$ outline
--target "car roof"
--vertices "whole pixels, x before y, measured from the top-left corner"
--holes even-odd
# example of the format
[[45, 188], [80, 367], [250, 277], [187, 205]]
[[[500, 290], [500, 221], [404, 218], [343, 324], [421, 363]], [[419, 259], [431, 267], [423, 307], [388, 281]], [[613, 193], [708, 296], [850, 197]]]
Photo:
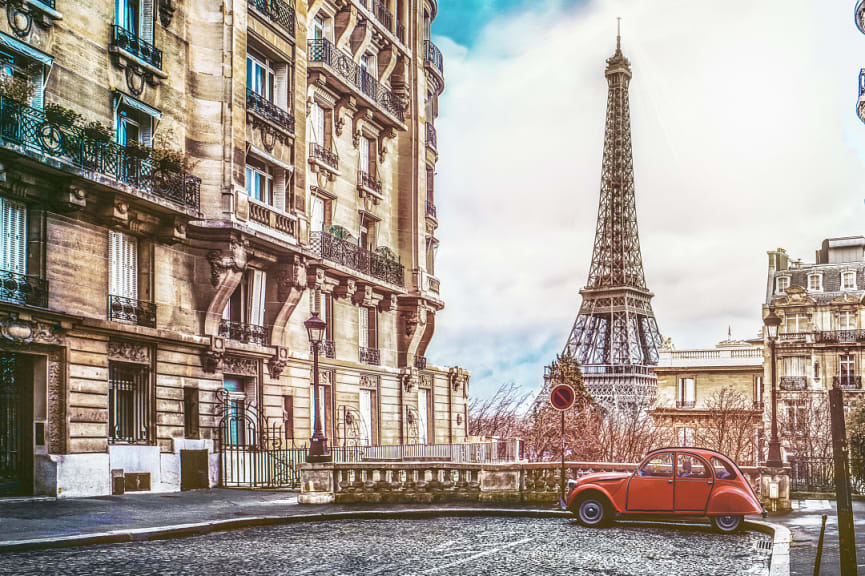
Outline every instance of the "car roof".
[[731, 459], [722, 453], [712, 449], [707, 448], [684, 446], [667, 446], [650, 450], [644, 457], [645, 458], [654, 453], [674, 450], [681, 451], [689, 451], [700, 455], [708, 459], [710, 456], [718, 456], [730, 462], [734, 462]]

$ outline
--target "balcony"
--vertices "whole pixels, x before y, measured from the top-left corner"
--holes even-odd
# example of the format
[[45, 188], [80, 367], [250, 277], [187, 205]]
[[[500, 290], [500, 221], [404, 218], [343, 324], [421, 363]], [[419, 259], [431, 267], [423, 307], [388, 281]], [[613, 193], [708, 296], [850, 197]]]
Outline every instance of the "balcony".
[[371, 175], [363, 171], [359, 171], [358, 174], [357, 185], [360, 190], [371, 193], [379, 197], [382, 197], [382, 184]]
[[275, 104], [248, 88], [246, 102], [247, 110], [286, 131], [293, 134], [295, 130], [295, 119], [292, 113], [279, 107]]
[[377, 20], [386, 28], [390, 31], [394, 30], [393, 24], [394, 20], [394, 16], [380, 0], [363, 0], [363, 2], [369, 10], [371, 3], [372, 5], [371, 9]]
[[248, 344], [256, 344], [260, 346], [266, 345], [267, 335], [267, 331], [264, 326], [239, 322], [235, 322], [222, 319], [219, 325], [219, 336], [230, 340]]
[[431, 65], [441, 75], [443, 75], [443, 57], [441, 51], [435, 44], [428, 40], [424, 40], [424, 58], [425, 62]]
[[48, 282], [35, 276], [24, 275], [4, 270], [0, 270], [0, 300], [37, 307], [47, 307], [48, 303]]
[[678, 400], [676, 403], [676, 409], [692, 409], [696, 406], [696, 402], [693, 400]]
[[781, 390], [788, 391], [802, 391], [807, 389], [807, 378], [804, 376], [782, 376], [779, 380], [779, 386]]
[[380, 353], [379, 349], [375, 348], [359, 347], [359, 359], [361, 363], [372, 365], [380, 366]]
[[418, 355], [416, 356], [415, 357], [415, 368], [422, 370], [426, 369], [427, 365], [427, 360], [425, 356], [422, 356]]
[[122, 49], [157, 69], [162, 71], [162, 51], [140, 38], [132, 32], [118, 25], [113, 25], [111, 45], [118, 48]]
[[397, 258], [370, 251], [355, 244], [349, 239], [338, 238], [331, 234], [324, 232], [311, 232], [310, 237], [310, 242], [312, 249], [320, 253], [323, 259], [331, 261], [363, 274], [399, 287], [404, 287], [404, 268]]
[[399, 127], [404, 128], [404, 106], [399, 98], [392, 92], [380, 84], [378, 80], [359, 66], [351, 57], [335, 47], [329, 40], [323, 39], [308, 40], [308, 61], [311, 69], [318, 67], [323, 67], [337, 80], [372, 104], [382, 113], [384, 117], [396, 121]]
[[199, 211], [201, 179], [170, 167], [164, 167], [154, 160], [151, 153], [138, 150], [131, 152], [127, 148], [111, 142], [102, 142], [89, 138], [82, 129], [76, 126], [66, 126], [49, 122], [43, 112], [0, 97], [0, 136], [4, 141], [0, 145], [14, 144], [30, 152], [52, 157], [71, 164], [89, 173], [101, 174], [133, 188], [139, 192], [160, 197], [175, 203], [185, 209], [190, 208]]
[[272, 229], [292, 237], [296, 236], [295, 227], [295, 219], [283, 212], [260, 202], [250, 199], [249, 202], [249, 219], [260, 223]]
[[437, 210], [435, 204], [428, 200], [426, 202], [426, 215], [431, 217], [437, 220]]
[[846, 389], [851, 389], [862, 390], [862, 380], [860, 375], [847, 375], [845, 376], [833, 376], [833, 387], [838, 387]]
[[249, 5], [253, 7], [256, 11], [264, 16], [287, 31], [291, 36], [295, 36], [295, 24], [296, 14], [294, 5], [280, 0], [250, 0]]
[[324, 165], [335, 172], [337, 172], [339, 168], [339, 161], [337, 153], [329, 151], [321, 145], [315, 142], [310, 142], [310, 159], [311, 159]]
[[145, 302], [134, 299], [112, 295], [108, 295], [108, 319], [114, 321], [121, 321], [152, 328], [156, 328], [156, 305], [150, 302]]
[[814, 339], [815, 343], [826, 344], [850, 344], [860, 342], [865, 342], [865, 330], [837, 330], [833, 331], [822, 331], [814, 333]]
[[814, 340], [815, 333], [809, 332], [789, 332], [785, 333], [779, 333], [778, 338], [778, 342], [782, 344], [797, 344], [812, 343]]
[[426, 121], [425, 125], [426, 139], [426, 147], [434, 151], [438, 150], [437, 149], [437, 135], [436, 130], [432, 123]]
[[[331, 359], [335, 359], [335, 345], [334, 341], [330, 340], [323, 340], [319, 346], [319, 351], [320, 355], [326, 358]], [[310, 354], [312, 355], [314, 351], [312, 346], [310, 346]]]

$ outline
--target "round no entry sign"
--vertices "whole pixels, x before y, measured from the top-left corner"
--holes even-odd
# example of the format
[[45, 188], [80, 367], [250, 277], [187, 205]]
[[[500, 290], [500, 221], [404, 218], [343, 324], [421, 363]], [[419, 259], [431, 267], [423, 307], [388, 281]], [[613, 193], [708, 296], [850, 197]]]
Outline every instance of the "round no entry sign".
[[572, 387], [566, 384], [558, 384], [552, 388], [550, 398], [551, 405], [556, 409], [564, 411], [570, 408], [573, 404], [575, 400], [575, 393]]

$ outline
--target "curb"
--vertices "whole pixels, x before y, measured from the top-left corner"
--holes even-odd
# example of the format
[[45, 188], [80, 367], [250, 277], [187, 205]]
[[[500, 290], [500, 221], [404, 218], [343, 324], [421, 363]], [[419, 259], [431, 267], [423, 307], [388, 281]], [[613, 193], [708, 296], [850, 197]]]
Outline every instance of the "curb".
[[745, 521], [745, 527], [752, 530], [765, 533], [773, 537], [773, 542], [772, 553], [769, 570], [769, 576], [789, 576], [790, 572], [790, 545], [792, 541], [792, 536], [790, 530], [783, 526], [777, 524], [759, 521]]

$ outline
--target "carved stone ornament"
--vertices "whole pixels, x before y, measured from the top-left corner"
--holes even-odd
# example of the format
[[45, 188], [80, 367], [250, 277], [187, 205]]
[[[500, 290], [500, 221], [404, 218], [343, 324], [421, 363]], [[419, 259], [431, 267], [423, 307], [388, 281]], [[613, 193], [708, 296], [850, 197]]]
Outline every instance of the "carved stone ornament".
[[145, 85], [145, 75], [140, 66], [128, 65], [125, 70], [125, 76], [128, 89], [133, 96], [140, 96], [143, 92]]
[[226, 273], [230, 271], [241, 272], [246, 268], [247, 263], [249, 242], [245, 239], [231, 238], [229, 241], [229, 246], [227, 250], [212, 250], [206, 255], [211, 267], [211, 281], [214, 286], [218, 286], [222, 281]]
[[62, 344], [61, 327], [57, 325], [50, 325], [44, 322], [19, 320], [13, 317], [8, 317], [0, 320], [0, 338], [11, 342], [17, 345], [44, 344]]
[[175, 0], [159, 0], [159, 16], [162, 26], [167, 28], [170, 24], [176, 9], [176, 4]]
[[415, 372], [413, 368], [404, 368], [401, 372], [399, 377], [403, 386], [405, 392], [410, 392], [413, 388], [415, 384], [416, 376]]
[[272, 152], [275, 146], [276, 142], [280, 142], [284, 146], [290, 145], [290, 138], [280, 130], [273, 127], [267, 122], [252, 115], [248, 115], [253, 129], [258, 131], [263, 148], [268, 152]]
[[115, 360], [132, 363], [149, 364], [151, 356], [149, 345], [126, 341], [117, 341], [113, 340], [108, 342], [108, 355], [110, 359]]
[[333, 291], [333, 295], [338, 298], [352, 298], [357, 290], [356, 281], [350, 278], [344, 280], [339, 286], [335, 287]]
[[381, 312], [390, 312], [396, 309], [397, 301], [396, 295], [390, 294], [386, 294], [381, 300], [378, 306]]
[[428, 374], [421, 374], [420, 379], [420, 386], [424, 388], [431, 388], [433, 384], [433, 379], [432, 375]]
[[419, 308], [403, 312], [400, 314], [405, 326], [405, 333], [406, 337], [411, 337], [417, 329], [418, 325], [425, 326], [427, 319], [427, 313], [426, 308], [422, 306], [417, 306]]
[[250, 358], [235, 356], [231, 356], [225, 355], [222, 360], [222, 371], [229, 374], [254, 377], [258, 376], [258, 369], [259, 361], [254, 358]]
[[[278, 289], [278, 297], [281, 301], [285, 301], [289, 296], [291, 289], [294, 288], [301, 290], [305, 289], [309, 283], [306, 264], [304, 259], [300, 257], [295, 257], [293, 262], [288, 263], [281, 267], [277, 273], [276, 278]], [[323, 277], [324, 272], [323, 269], [321, 272]]]
[[377, 389], [379, 385], [379, 381], [380, 379], [378, 375], [370, 374], [360, 374], [360, 387], [367, 388], [372, 388]]
[[275, 380], [279, 378], [283, 372], [288, 362], [288, 350], [283, 347], [278, 347], [275, 355], [271, 357], [268, 363], [269, 374], [271, 378]]
[[212, 335], [210, 348], [204, 351], [202, 355], [202, 363], [205, 372], [213, 373], [222, 369], [223, 363], [223, 359], [225, 352], [225, 342], [223, 338]]
[[[319, 385], [324, 386], [328, 386], [332, 385], [333, 381], [333, 372], [329, 370], [323, 370], [319, 369]], [[310, 372], [310, 385], [314, 384], [314, 380], [311, 367]]]
[[10, 1], [7, 4], [7, 20], [12, 31], [19, 37], [23, 38], [28, 36], [32, 30], [33, 16], [30, 5], [20, 1]]

